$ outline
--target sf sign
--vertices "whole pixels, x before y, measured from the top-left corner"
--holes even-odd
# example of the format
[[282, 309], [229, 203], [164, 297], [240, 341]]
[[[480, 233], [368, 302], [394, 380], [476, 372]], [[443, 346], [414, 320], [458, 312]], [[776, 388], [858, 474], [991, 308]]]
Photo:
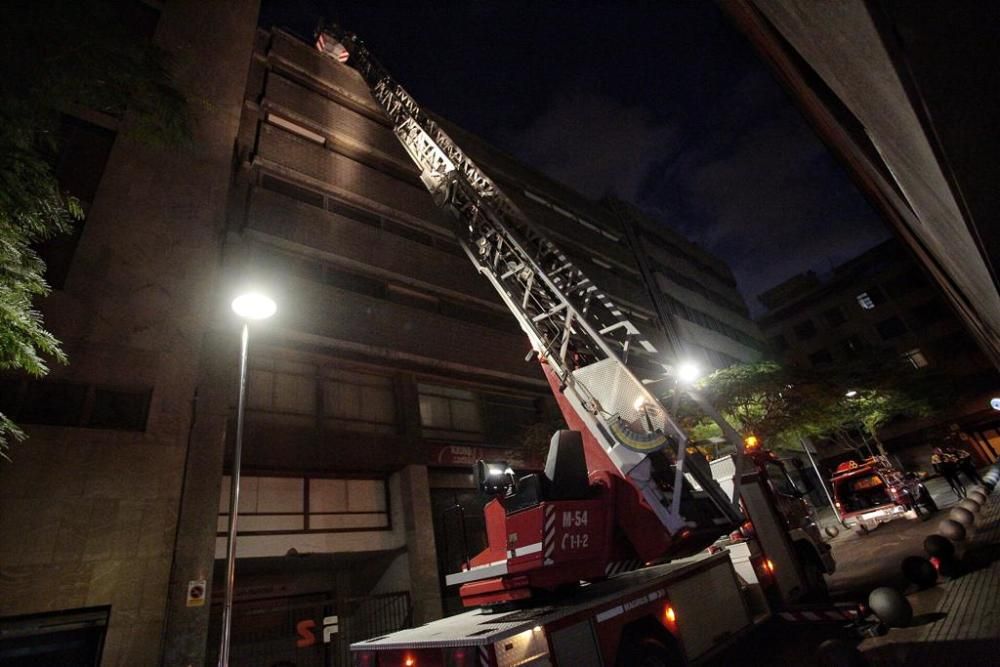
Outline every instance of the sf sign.
[[[315, 645], [317, 642], [317, 637], [316, 633], [319, 629], [315, 620], [311, 619], [303, 619], [296, 624], [296, 630], [297, 634], [296, 647], [303, 648]], [[329, 644], [332, 640], [333, 635], [339, 633], [339, 623], [337, 615], [323, 617], [322, 621], [321, 636], [323, 644]]]

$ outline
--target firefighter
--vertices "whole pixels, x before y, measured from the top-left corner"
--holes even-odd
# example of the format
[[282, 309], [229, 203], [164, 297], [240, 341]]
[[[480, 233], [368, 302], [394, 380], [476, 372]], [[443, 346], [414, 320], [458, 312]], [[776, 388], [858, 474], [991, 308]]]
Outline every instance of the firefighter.
[[963, 449], [953, 448], [950, 447], [944, 450], [946, 454], [954, 456], [957, 462], [957, 471], [963, 474], [972, 483], [983, 485], [983, 480], [978, 473], [971, 454]]
[[958, 461], [957, 457], [947, 453], [940, 447], [935, 447], [932, 451], [931, 461], [933, 469], [944, 477], [955, 494], [960, 499], [965, 497], [966, 491], [958, 476]]

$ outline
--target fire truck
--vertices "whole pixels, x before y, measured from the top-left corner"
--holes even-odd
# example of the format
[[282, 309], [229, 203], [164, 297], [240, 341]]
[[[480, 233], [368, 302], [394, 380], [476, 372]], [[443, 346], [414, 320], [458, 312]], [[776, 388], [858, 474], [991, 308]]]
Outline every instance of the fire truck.
[[919, 517], [926, 520], [938, 509], [929, 492], [920, 480], [913, 473], [904, 473], [891, 465], [885, 456], [871, 456], [861, 462], [851, 460], [840, 463], [831, 478], [836, 510], [844, 524], [864, 536], [879, 525], [900, 518], [915, 519]]
[[[524, 331], [569, 428], [553, 435], [544, 472], [519, 476], [502, 461], [478, 461], [475, 475], [481, 490], [494, 498], [484, 508], [488, 547], [445, 578], [472, 611], [352, 645], [355, 664], [366, 667], [562, 665], [663, 665], [704, 658], [768, 617], [773, 604], [802, 600], [834, 565], [814, 526], [782, 505], [762, 457], [744, 454], [742, 437], [720, 421], [737, 454], [712, 464], [688, 446], [687, 438], [649, 386], [629, 364], [630, 358], [657, 359], [657, 350], [624, 313], [449, 137], [446, 133], [386, 71], [357, 36], [333, 25], [317, 31], [316, 47], [329, 58], [357, 70], [412, 160], [435, 203], [455, 216], [457, 240], [480, 274], [490, 282]], [[687, 390], [699, 404], [710, 409], [694, 390]], [[787, 500], [803, 502], [797, 490]]]

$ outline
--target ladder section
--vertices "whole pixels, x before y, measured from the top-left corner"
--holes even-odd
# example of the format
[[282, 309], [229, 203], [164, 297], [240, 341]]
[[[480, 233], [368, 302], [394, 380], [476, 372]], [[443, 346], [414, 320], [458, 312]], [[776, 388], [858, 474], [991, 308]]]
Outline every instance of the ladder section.
[[334, 26], [322, 29], [317, 38], [317, 49], [342, 63], [349, 58], [391, 123], [395, 134], [420, 171], [420, 177], [438, 206], [448, 209], [459, 219], [458, 240], [474, 265], [492, 284], [531, 341], [533, 350], [551, 366], [572, 406], [620, 473], [639, 489], [666, 529], [673, 534], [685, 529], [708, 529], [721, 531], [739, 516], [709, 475], [697, 466], [683, 466], [687, 438], [653, 394], [638, 380], [624, 362], [636, 344], [647, 354], [656, 354], [656, 349], [601, 289], [553, 243], [450, 138], [376, 60], [359, 38]]

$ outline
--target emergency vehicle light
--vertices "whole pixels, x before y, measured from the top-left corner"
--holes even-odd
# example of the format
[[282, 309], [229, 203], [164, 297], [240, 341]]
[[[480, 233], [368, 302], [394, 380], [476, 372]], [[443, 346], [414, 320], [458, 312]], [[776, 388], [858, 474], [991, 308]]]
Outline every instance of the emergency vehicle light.
[[664, 616], [665, 619], [668, 623], [673, 624], [676, 622], [676, 615], [675, 611], [673, 607], [668, 604], [665, 609]]

